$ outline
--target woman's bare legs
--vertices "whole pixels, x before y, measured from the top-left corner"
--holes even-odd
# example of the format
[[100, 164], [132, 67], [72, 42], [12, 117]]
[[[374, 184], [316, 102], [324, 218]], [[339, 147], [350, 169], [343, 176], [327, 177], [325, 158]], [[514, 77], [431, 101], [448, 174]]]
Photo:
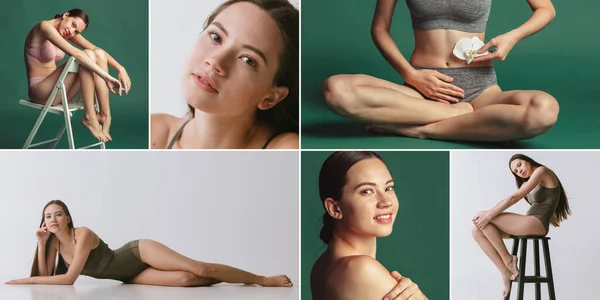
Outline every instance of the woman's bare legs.
[[[84, 111], [84, 116], [81, 121], [84, 126], [101, 142], [107, 142], [109, 138], [103, 133], [95, 111], [95, 85], [93, 72], [86, 68], [80, 65], [79, 71], [78, 71], [81, 88], [81, 96], [83, 101]], [[93, 51], [88, 49], [82, 51], [91, 58], [95, 62], [97, 62], [97, 58]]]
[[[85, 116], [82, 120], [83, 125], [91, 132], [94, 137], [103, 142], [108, 141], [101, 129], [94, 109], [94, 94], [95, 90], [93, 76], [92, 72], [80, 65], [79, 73], [69, 73], [65, 78], [64, 82], [67, 93], [68, 101], [72, 100], [78, 92], [81, 92], [81, 96], [83, 100]], [[47, 77], [29, 89], [30, 96], [34, 102], [44, 104], [52, 91], [67, 63], [63, 63]], [[87, 50], [82, 51], [94, 61], [97, 61], [93, 51]], [[58, 93], [51, 105], [57, 105], [61, 103], [62, 98]]]
[[[287, 276], [283, 275], [268, 277], [260, 276], [238, 269], [228, 266], [220, 264], [207, 263], [194, 260], [184, 256], [176, 252], [164, 245], [155, 241], [146, 239], [142, 239], [139, 243], [139, 248], [141, 260], [155, 269], [163, 271], [173, 271], [186, 272], [195, 275], [203, 280], [210, 279], [215, 280], [210, 282], [219, 282], [236, 283], [255, 284], [265, 286], [273, 286], [288, 287], [293, 285]], [[179, 273], [169, 273], [178, 275], [161, 274], [153, 272], [158, 275], [152, 277], [152, 281], [157, 276], [187, 276]]]
[[[94, 74], [94, 78], [96, 95], [98, 101], [100, 113], [98, 115], [98, 119], [100, 124], [102, 124], [102, 131], [109, 141], [112, 141], [112, 138], [109, 133], [111, 124], [111, 117], [109, 97], [109, 90], [106, 85], [105, 81], [96, 74]], [[96, 62], [99, 67], [108, 72], [108, 64], [106, 54], [102, 49], [98, 48], [92, 50], [96, 58]]]
[[506, 141], [526, 139], [531, 138], [546, 132], [555, 124], [559, 111], [559, 105], [555, 98], [543, 91], [521, 90], [503, 92], [496, 86], [485, 91], [476, 99], [472, 103], [474, 109], [472, 113], [446, 119], [422, 126], [390, 125], [377, 126], [379, 130], [419, 138], [447, 140], [480, 141]]
[[189, 272], [183, 271], [163, 271], [151, 267], [138, 274], [130, 283], [138, 284], [181, 287], [189, 287], [210, 286], [222, 282], [215, 279], [199, 277]]
[[474, 232], [478, 230], [474, 227], [473, 235], [480, 246], [497, 267], [501, 273], [505, 286], [504, 295], [506, 295], [510, 289], [510, 280], [515, 278], [518, 273], [516, 266], [516, 258], [509, 253], [502, 239], [504, 237], [508, 237], [508, 235], [545, 235], [545, 229], [542, 223], [536, 217], [504, 212], [491, 219], [490, 223], [483, 228], [480, 233]]
[[492, 261], [496, 266], [500, 272], [502, 276], [504, 285], [503, 296], [504, 296], [510, 291], [511, 285], [510, 278], [512, 273], [507, 267], [504, 263], [500, 255], [493, 245], [492, 245], [483, 232], [475, 227], [473, 227], [472, 232], [474, 238], [484, 252]]
[[325, 80], [321, 89], [326, 102], [333, 111], [343, 116], [369, 123], [421, 124], [427, 124], [471, 112], [473, 107], [468, 103], [462, 103], [451, 105], [439, 102], [424, 100], [423, 96], [414, 89], [370, 76], [366, 75], [336, 75]]

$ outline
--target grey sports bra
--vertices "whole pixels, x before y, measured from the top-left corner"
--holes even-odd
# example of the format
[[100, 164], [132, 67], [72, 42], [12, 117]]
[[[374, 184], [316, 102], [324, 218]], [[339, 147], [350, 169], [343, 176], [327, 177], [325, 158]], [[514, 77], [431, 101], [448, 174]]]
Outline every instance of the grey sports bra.
[[[172, 149], [174, 145], [180, 138], [183, 132], [184, 127], [186, 126], [191, 119], [187, 119], [189, 120], [185, 121], [168, 144], [167, 149]], [[266, 149], [270, 142], [280, 133], [276, 133], [272, 135], [269, 138], [262, 147], [261, 149]]]
[[491, 7], [491, 0], [406, 0], [406, 2], [411, 14], [413, 29], [423, 30], [442, 29], [452, 29], [466, 32], [477, 33], [485, 31]]

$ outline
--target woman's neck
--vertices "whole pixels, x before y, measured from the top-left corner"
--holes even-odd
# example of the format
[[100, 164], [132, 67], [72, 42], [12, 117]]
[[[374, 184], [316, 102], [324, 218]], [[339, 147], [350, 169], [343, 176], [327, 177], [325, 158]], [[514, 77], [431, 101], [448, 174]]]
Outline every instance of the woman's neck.
[[57, 29], [58, 29], [59, 23], [60, 25], [61, 19], [59, 18], [55, 18], [51, 20], [50, 21], [51, 25]]
[[344, 252], [344, 256], [351, 255], [366, 255], [370, 256], [376, 260], [376, 237], [372, 236], [365, 236], [357, 235], [353, 233], [345, 231], [336, 231], [329, 245], [338, 250]]
[[62, 230], [54, 233], [54, 234], [59, 241], [59, 242], [63, 244], [67, 244], [73, 241], [72, 234], [72, 232], [73, 228], [67, 228], [66, 230]]
[[239, 116], [231, 117], [216, 116], [196, 110], [195, 116], [188, 125], [190, 128], [182, 134], [181, 141], [185, 148], [210, 149], [224, 148], [227, 149], [244, 149], [249, 147], [259, 129], [259, 124], [256, 119], [254, 112]]

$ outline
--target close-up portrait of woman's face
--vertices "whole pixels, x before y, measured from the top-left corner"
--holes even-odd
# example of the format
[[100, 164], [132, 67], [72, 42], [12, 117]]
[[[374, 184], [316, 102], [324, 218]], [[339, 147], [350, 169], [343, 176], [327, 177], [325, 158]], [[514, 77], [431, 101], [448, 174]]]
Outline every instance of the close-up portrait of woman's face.
[[86, 26], [84, 20], [79, 17], [75, 17], [69, 16], [67, 12], [63, 16], [57, 29], [59, 33], [64, 39], [68, 40], [81, 33], [85, 30]]
[[[185, 65], [182, 83], [183, 95], [189, 105], [205, 112], [225, 116], [234, 116], [259, 109], [265, 109], [265, 98], [277, 98], [282, 96], [274, 94], [274, 79], [280, 64], [279, 60], [284, 50], [284, 43], [282, 35], [275, 20], [265, 11], [258, 6], [248, 2], [238, 2], [223, 9], [198, 37]], [[287, 88], [278, 89], [283, 95], [287, 94]]]
[[510, 164], [510, 168], [513, 173], [522, 178], [529, 178], [531, 175], [533, 171], [533, 166], [528, 162], [522, 159], [514, 159]]
[[70, 222], [70, 217], [66, 214], [64, 210], [60, 205], [56, 204], [50, 204], [44, 211], [44, 222], [49, 232], [54, 233], [62, 229], [70, 227], [68, 225]]
[[393, 226], [398, 209], [398, 200], [395, 192], [393, 179], [387, 167], [380, 159], [374, 158], [370, 158], [359, 161], [348, 170], [346, 177], [347, 181], [343, 189], [341, 201], [338, 201], [342, 216], [338, 221], [340, 226], [345, 228], [358, 235], [382, 237], [390, 235], [392, 232]]

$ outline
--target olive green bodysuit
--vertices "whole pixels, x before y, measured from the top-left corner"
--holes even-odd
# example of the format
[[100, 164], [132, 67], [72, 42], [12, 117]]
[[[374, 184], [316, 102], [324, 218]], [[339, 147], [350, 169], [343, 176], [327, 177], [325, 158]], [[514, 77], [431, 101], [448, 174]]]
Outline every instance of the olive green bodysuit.
[[[115, 250], [111, 250], [103, 240], [99, 238], [99, 245], [91, 251], [86, 262], [81, 274], [100, 279], [109, 279], [118, 280], [126, 283], [132, 280], [149, 266], [140, 259], [139, 248], [139, 240], [135, 240], [127, 243], [121, 247]], [[65, 260], [65, 264], [68, 270], [70, 266]], [[76, 242], [75, 228], [74, 231], [74, 241]], [[59, 256], [60, 254], [60, 241], [59, 243]]]
[[548, 233], [549, 229], [550, 222], [552, 218], [556, 211], [559, 201], [561, 193], [561, 189], [560, 184], [553, 188], [548, 188], [538, 184], [529, 194], [527, 199], [531, 206], [526, 215], [534, 216], [540, 220], [543, 224], [546, 230], [546, 234]]

